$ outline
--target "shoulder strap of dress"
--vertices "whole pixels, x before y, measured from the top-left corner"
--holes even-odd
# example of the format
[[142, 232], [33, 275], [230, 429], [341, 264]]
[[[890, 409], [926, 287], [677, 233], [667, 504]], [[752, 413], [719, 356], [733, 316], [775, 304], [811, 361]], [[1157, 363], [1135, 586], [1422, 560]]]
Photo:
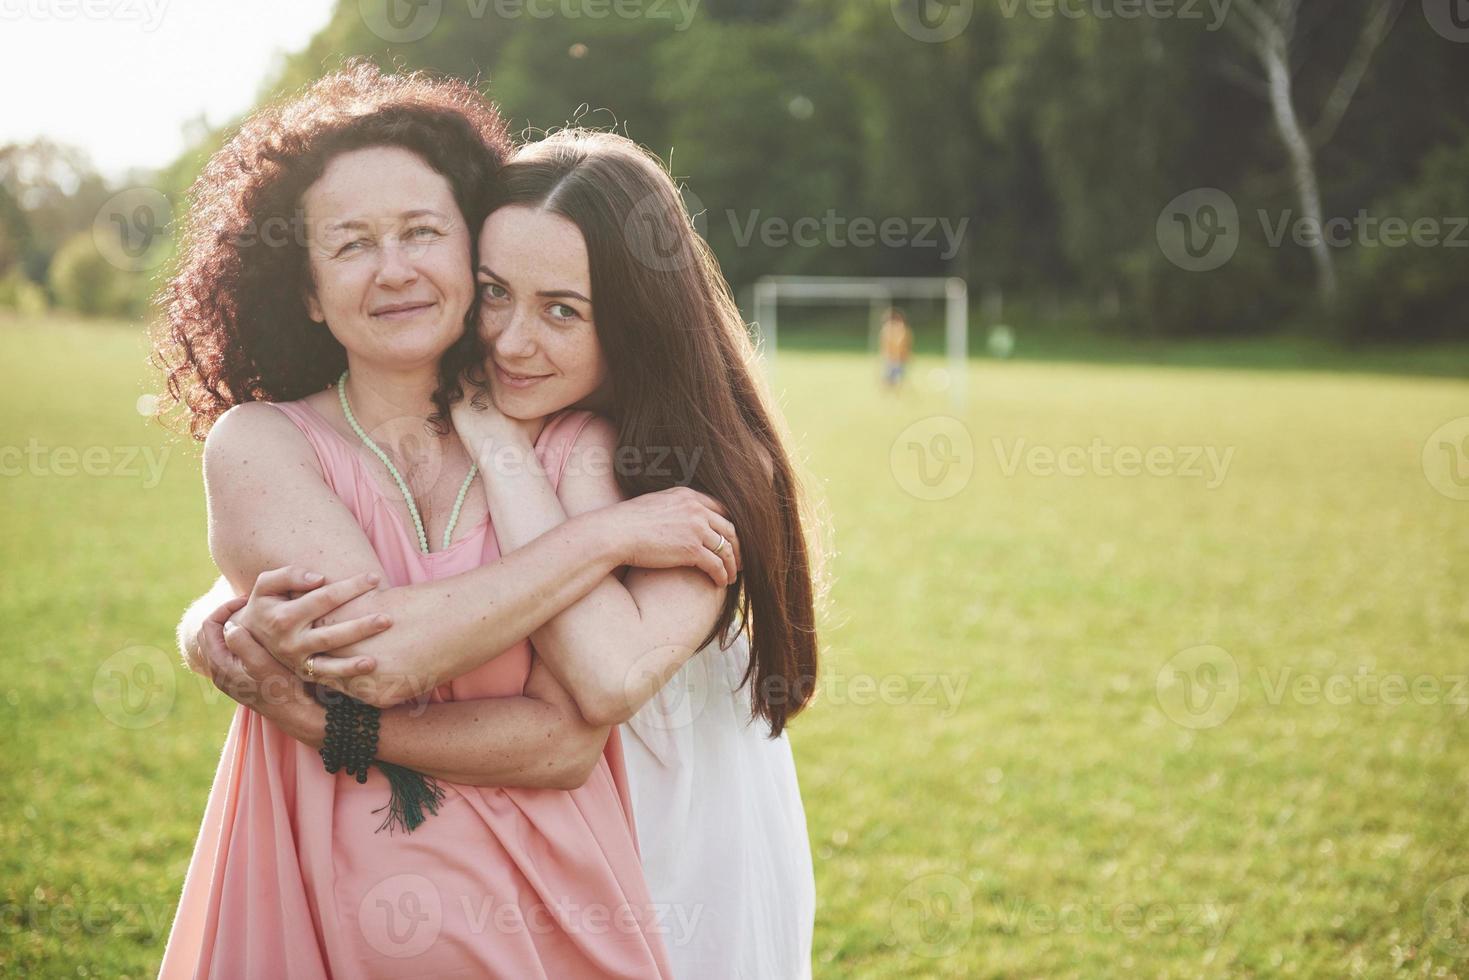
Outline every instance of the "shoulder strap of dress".
[[303, 434], [315, 452], [326, 483], [341, 495], [342, 489], [339, 485], [339, 477], [346, 477], [349, 484], [353, 482], [350, 477], [352, 462], [339, 434], [329, 429], [328, 424], [319, 414], [301, 402], [265, 402], [288, 417]]
[[595, 417], [593, 412], [582, 410], [564, 410], [551, 417], [547, 422], [536, 444], [537, 454], [552, 486], [557, 488], [573, 447], [586, 425]]

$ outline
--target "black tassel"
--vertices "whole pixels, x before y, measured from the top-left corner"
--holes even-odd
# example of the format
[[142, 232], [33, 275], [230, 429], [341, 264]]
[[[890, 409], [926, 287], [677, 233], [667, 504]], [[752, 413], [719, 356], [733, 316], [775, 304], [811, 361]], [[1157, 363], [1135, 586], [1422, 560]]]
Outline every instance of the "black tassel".
[[376, 759], [373, 763], [380, 769], [390, 784], [391, 794], [389, 803], [374, 810], [374, 814], [387, 808], [388, 812], [377, 832], [387, 829], [392, 832], [399, 827], [409, 834], [426, 820], [425, 807], [429, 814], [437, 814], [439, 804], [445, 799], [445, 793], [434, 778], [410, 769]]

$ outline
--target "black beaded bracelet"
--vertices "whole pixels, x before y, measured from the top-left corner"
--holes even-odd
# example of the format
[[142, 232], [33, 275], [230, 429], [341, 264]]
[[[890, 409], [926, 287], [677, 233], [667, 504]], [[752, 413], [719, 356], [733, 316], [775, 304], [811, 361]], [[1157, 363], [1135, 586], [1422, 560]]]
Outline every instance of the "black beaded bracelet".
[[445, 793], [434, 779], [410, 769], [375, 759], [380, 725], [380, 709], [343, 693], [318, 686], [313, 691], [316, 700], [326, 707], [326, 734], [319, 753], [328, 774], [344, 770], [359, 783], [366, 783], [368, 767], [375, 764], [388, 780], [391, 790], [388, 812], [378, 830], [400, 827], [409, 833], [423, 822], [425, 809], [434, 814]]
[[327, 772], [334, 773], [343, 769], [360, 783], [365, 782], [368, 767], [375, 757], [380, 713], [377, 708], [342, 693], [318, 688], [317, 700], [326, 705], [326, 736], [320, 754]]

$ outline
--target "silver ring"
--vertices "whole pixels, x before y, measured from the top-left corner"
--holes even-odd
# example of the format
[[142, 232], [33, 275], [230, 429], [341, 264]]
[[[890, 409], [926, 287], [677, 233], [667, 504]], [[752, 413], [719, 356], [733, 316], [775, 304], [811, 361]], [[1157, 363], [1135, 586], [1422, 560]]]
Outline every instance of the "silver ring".
[[720, 555], [727, 544], [727, 540], [721, 535], [719, 535], [719, 544], [715, 549], [711, 549], [715, 555]]

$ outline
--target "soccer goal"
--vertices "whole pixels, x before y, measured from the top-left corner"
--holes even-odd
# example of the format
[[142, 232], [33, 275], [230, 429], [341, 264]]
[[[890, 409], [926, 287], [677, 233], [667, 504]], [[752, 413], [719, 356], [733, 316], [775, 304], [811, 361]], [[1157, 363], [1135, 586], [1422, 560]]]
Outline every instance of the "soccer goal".
[[778, 339], [778, 310], [782, 303], [828, 304], [837, 303], [866, 304], [868, 308], [869, 347], [875, 347], [884, 311], [897, 300], [907, 298], [944, 299], [946, 308], [946, 346], [948, 366], [948, 388], [951, 400], [957, 408], [964, 405], [968, 350], [968, 293], [965, 281], [954, 277], [880, 277], [766, 276], [757, 280], [753, 287], [753, 315], [760, 333], [760, 348], [772, 372]]

